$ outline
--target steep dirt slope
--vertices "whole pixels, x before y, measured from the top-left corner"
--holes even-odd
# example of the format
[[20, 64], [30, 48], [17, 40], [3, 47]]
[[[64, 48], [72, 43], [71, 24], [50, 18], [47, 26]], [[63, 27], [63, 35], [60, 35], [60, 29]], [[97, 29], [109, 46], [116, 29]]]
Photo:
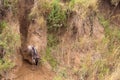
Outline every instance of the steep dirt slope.
[[33, 23], [32, 21], [29, 17], [29, 15], [33, 6], [34, 6], [34, 0], [19, 0], [18, 3], [18, 15], [19, 17], [17, 22], [17, 19], [15, 24], [14, 21], [11, 20], [10, 22], [10, 26], [13, 26], [13, 31], [19, 34], [20, 34], [21, 42], [21, 46], [19, 50], [19, 47], [14, 55], [14, 60], [13, 60], [15, 64], [14, 68], [7, 73], [3, 73], [3, 79], [1, 80], [7, 80], [5, 79], [14, 80], [53, 80], [55, 74], [54, 73], [49, 67], [49, 63], [48, 65], [44, 64], [36, 66], [31, 64], [31, 57], [27, 57], [29, 56], [25, 54], [27, 53], [23, 51], [26, 50], [27, 46], [30, 45], [34, 45], [38, 51], [38, 52], [41, 57], [42, 53], [45, 51], [46, 43], [47, 45], [46, 38], [46, 23], [45, 23], [43, 18], [41, 16], [40, 20], [42, 20], [39, 22], [35, 20], [34, 21]]
[[26, 49], [27, 45], [34, 45], [37, 49], [39, 54], [41, 55], [42, 51], [44, 51], [44, 50], [46, 46], [46, 31], [45, 27], [47, 26], [44, 25], [45, 23], [41, 21], [42, 22], [37, 23], [39, 22], [35, 21], [34, 22], [33, 24], [32, 22], [29, 18], [29, 15], [33, 6], [34, 6], [34, 0], [24, 1], [24, 0], [22, 1], [20, 0], [19, 5], [20, 5], [19, 8], [21, 12], [20, 13], [19, 19], [20, 23], [20, 27], [21, 39], [21, 45], [22, 43], [21, 47], [23, 56], [23, 58], [27, 60], [27, 62], [25, 61], [23, 61], [22, 65], [18, 71], [15, 73], [17, 74], [15, 80], [52, 80], [54, 75], [54, 73], [47, 68], [46, 69], [46, 65], [40, 66], [40, 65], [38, 66], [32, 65], [28, 63], [28, 61], [31, 62], [31, 57], [29, 57], [25, 55], [24, 57], [24, 54], [26, 54], [26, 52], [24, 52], [24, 49]]
[[[19, 19], [17, 24], [19, 24], [18, 27], [20, 29], [21, 41], [21, 51], [20, 53], [18, 48], [18, 52], [16, 52], [15, 56], [17, 56], [15, 60], [16, 66], [11, 70], [9, 74], [7, 74], [3, 80], [7, 79], [14, 80], [54, 80], [52, 79], [59, 80], [99, 80], [99, 74], [103, 73], [98, 69], [105, 71], [103, 70], [104, 66], [104, 62], [105, 62], [103, 59], [103, 65], [101, 68], [101, 64], [96, 64], [97, 60], [98, 61], [102, 62], [102, 54], [104, 54], [105, 53], [107, 44], [103, 43], [108, 41], [103, 41], [105, 37], [105, 33], [104, 28], [101, 24], [98, 17], [96, 13], [96, 11], [92, 10], [93, 9], [89, 7], [87, 11], [82, 8], [76, 8], [72, 15], [68, 20], [67, 26], [68, 25], [69, 26], [66, 30], [62, 35], [58, 35], [59, 39], [60, 42], [51, 51], [50, 57], [52, 55], [54, 59], [58, 62], [57, 68], [54, 70], [57, 72], [53, 72], [50, 67], [48, 63], [47, 64], [47, 65], [43, 63], [42, 65], [34, 66], [36, 65], [31, 65], [31, 57], [28, 57], [24, 51], [27, 47], [29, 45], [34, 45], [37, 49], [41, 57], [44, 53], [47, 45], [47, 39], [46, 37], [50, 34], [47, 34], [46, 23], [43, 17], [32, 19], [29, 15], [31, 11], [31, 10], [34, 6], [34, 0], [19, 0]], [[109, 67], [105, 63], [105, 68], [106, 70], [106, 66]], [[86, 11], [84, 16], [83, 12]], [[119, 75], [117, 73], [117, 75], [115, 77]], [[109, 11], [108, 13], [105, 14], [109, 14]]]

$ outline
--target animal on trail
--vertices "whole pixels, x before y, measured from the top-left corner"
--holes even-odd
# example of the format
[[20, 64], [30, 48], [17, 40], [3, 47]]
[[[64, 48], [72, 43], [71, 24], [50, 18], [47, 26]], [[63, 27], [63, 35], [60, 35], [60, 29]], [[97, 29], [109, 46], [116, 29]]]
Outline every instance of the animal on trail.
[[35, 47], [30, 45], [29, 47], [28, 45], [28, 50], [30, 54], [32, 57], [32, 62], [36, 64], [34, 65], [38, 65], [38, 63], [40, 58], [36, 48]]

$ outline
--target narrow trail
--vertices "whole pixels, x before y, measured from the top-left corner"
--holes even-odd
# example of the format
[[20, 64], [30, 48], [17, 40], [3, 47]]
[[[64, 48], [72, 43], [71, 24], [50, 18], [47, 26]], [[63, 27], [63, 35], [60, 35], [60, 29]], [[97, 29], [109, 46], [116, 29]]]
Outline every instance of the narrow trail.
[[[30, 11], [31, 13], [31, 10], [34, 6], [34, 0], [18, 0], [18, 5], [19, 19], [18, 17], [19, 23], [19, 27], [21, 39], [21, 54], [25, 54], [24, 55], [27, 53], [23, 51], [27, 48], [28, 43], [29, 44], [32, 45], [33, 43], [36, 47], [37, 45], [40, 49], [41, 47], [39, 45], [43, 46], [42, 45], [43, 42], [44, 44], [46, 40], [44, 39], [42, 39], [35, 35], [33, 35], [33, 34], [35, 34], [30, 31], [29, 30], [29, 29], [31, 25], [29, 17]], [[18, 69], [15, 73], [15, 77], [14, 80], [53, 80], [54, 74], [54, 72], [49, 69], [48, 69], [46, 65], [37, 65], [39, 66], [29, 64], [27, 61], [22, 60], [23, 56], [21, 59], [16, 61], [16, 62], [18, 66], [20, 61], [21, 63], [21, 64]], [[38, 24], [37, 26], [32, 25], [32, 28], [38, 28]], [[27, 36], [30, 35], [31, 33], [32, 35], [32, 37]], [[42, 50], [38, 49], [36, 49], [40, 51]], [[28, 56], [26, 57], [30, 59], [32, 59], [28, 57]], [[43, 36], [45, 35], [41, 33]], [[36, 31], [33, 29], [32, 29], [32, 30]], [[19, 55], [18, 53], [17, 57]], [[24, 58], [25, 60], [25, 57]]]
[[52, 80], [53, 76], [54, 76], [53, 73], [44, 66], [40, 65], [36, 66], [37, 65], [32, 65], [25, 61], [24, 60], [22, 65], [16, 74], [16, 76], [15, 80]]

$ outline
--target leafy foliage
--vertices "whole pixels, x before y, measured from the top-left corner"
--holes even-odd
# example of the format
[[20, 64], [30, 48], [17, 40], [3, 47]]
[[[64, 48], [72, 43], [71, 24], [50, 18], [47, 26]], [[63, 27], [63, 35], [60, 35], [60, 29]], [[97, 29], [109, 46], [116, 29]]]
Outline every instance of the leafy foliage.
[[50, 13], [49, 14], [48, 18], [47, 19], [48, 31], [50, 31], [57, 32], [60, 28], [65, 27], [66, 27], [66, 11], [62, 9], [59, 3], [59, 0], [54, 0], [52, 4], [50, 5], [52, 5], [52, 9]]

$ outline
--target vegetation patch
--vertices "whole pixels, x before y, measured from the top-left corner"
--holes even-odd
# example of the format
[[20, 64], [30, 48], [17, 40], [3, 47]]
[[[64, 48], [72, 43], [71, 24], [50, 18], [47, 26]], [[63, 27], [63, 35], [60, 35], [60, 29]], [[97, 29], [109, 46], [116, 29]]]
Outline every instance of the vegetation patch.
[[48, 61], [54, 70], [57, 66], [58, 62], [57, 61], [52, 55], [51, 50], [53, 50], [47, 47], [45, 57], [44, 55], [44, 60]]
[[[106, 77], [104, 76], [107, 75], [111, 74], [114, 69], [118, 63], [118, 62], [120, 58], [120, 54], [119, 51], [120, 53], [119, 47], [120, 49], [120, 41], [119, 43], [120, 39], [120, 29], [117, 27], [113, 25], [110, 25], [111, 23], [103, 17], [99, 17], [99, 20], [102, 25], [103, 25], [105, 33], [105, 37], [103, 39], [102, 43], [100, 44], [99, 45], [100, 48], [103, 48], [101, 49], [100, 50], [102, 58], [98, 63], [97, 61], [97, 67], [99, 64], [100, 69], [98, 70], [100, 70], [99, 77], [102, 77], [102, 80]], [[101, 46], [102, 44], [103, 46], [103, 47]]]
[[[4, 27], [1, 34], [0, 35], [0, 47], [2, 47], [4, 49], [5, 53], [3, 56], [4, 57], [0, 59], [0, 70], [5, 70], [13, 67], [13, 64], [10, 57], [16, 52], [16, 48], [19, 44], [18, 45], [19, 41], [19, 36], [12, 31], [10, 27], [7, 23], [8, 22], [3, 21], [5, 22], [2, 22], [2, 26]], [[1, 52], [0, 55], [2, 54]], [[2, 28], [1, 26], [0, 28]]]
[[57, 67], [58, 62], [57, 61], [53, 56], [52, 54], [52, 50], [54, 50], [57, 46], [57, 45], [59, 42], [58, 38], [55, 38], [57, 37], [51, 34], [50, 33], [47, 37], [47, 44], [46, 53], [44, 57], [45, 60], [49, 62], [53, 69]]
[[5, 21], [3, 19], [0, 23], [0, 34], [1, 34], [3, 30], [7, 25]]
[[66, 11], [62, 9], [62, 8], [59, 3], [59, 0], [54, 0], [52, 4], [51, 5], [51, 9], [52, 9], [49, 14], [47, 19], [47, 23], [48, 27], [46, 28], [48, 28], [48, 32], [58, 32], [61, 28], [65, 28], [66, 26]]
[[14, 62], [13, 64], [10, 60], [6, 59], [2, 59], [1, 61], [0, 59], [0, 72], [3, 71], [5, 71], [14, 67]]
[[54, 78], [53, 80], [67, 80], [67, 75], [68, 77], [67, 73], [67, 69], [63, 67], [59, 67], [59, 69], [57, 69], [57, 74]]
[[3, 11], [5, 11], [4, 15], [6, 12], [6, 11], [10, 11], [14, 14], [12, 15], [16, 15], [17, 11], [17, 8], [18, 0], [1, 0], [1, 4], [2, 3], [0, 10]]

